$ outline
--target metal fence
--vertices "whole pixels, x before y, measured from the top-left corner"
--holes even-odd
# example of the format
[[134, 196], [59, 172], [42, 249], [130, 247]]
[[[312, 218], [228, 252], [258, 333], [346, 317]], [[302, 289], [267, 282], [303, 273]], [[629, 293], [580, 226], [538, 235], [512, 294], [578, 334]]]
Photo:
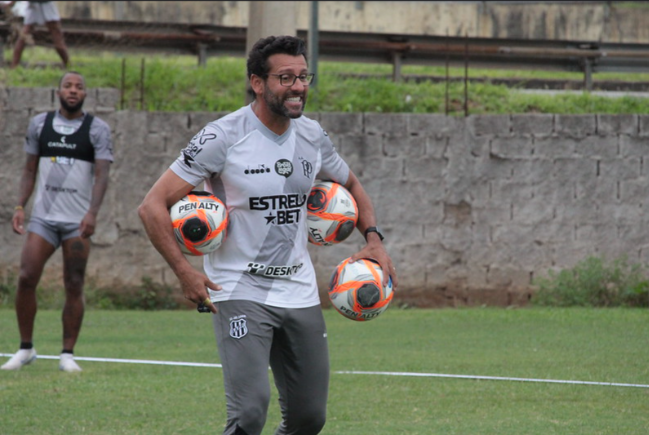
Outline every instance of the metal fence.
[[[306, 40], [318, 40], [318, 60], [391, 64], [393, 68], [392, 78], [397, 81], [402, 78], [402, 65], [441, 65], [480, 68], [554, 70], [583, 72], [584, 89], [592, 90], [593, 74], [599, 72], [649, 72], [649, 44], [629, 43], [603, 43], [595, 41], [533, 40], [397, 34], [319, 31], [316, 39], [309, 39], [308, 31], [298, 30], [298, 36]], [[209, 56], [245, 56], [247, 28], [243, 27], [230, 27], [213, 25], [77, 19], [61, 19], [67, 45], [73, 48], [96, 49], [111, 51], [175, 53], [196, 56], [199, 64], [204, 64]], [[16, 39], [19, 28], [16, 19], [0, 21], [0, 47], [3, 51]], [[45, 45], [51, 43], [47, 28], [36, 28], [33, 36], [36, 45]]]

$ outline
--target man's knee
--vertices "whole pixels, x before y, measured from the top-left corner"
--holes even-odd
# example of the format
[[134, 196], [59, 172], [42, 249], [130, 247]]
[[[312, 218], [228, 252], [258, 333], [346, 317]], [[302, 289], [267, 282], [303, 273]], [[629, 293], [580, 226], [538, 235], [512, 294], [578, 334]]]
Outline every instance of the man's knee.
[[85, 280], [83, 276], [76, 275], [71, 277], [66, 277], [64, 280], [64, 285], [66, 292], [66, 297], [71, 298], [82, 298], [83, 294], [83, 289]]
[[29, 28], [25, 28], [21, 29], [20, 34], [19, 32], [18, 40], [23, 42], [25, 44], [30, 46], [35, 45], [35, 43], [32, 32], [31, 27]]
[[35, 291], [38, 284], [40, 280], [41, 272], [37, 270], [33, 270], [29, 268], [22, 267], [20, 271], [18, 279], [18, 290], [24, 292], [31, 291]]
[[319, 434], [325, 425], [326, 419], [326, 411], [322, 410], [306, 410], [302, 409], [298, 415], [289, 416], [280, 427], [277, 431], [276, 435], [290, 434], [309, 435], [314, 435]]
[[243, 406], [238, 412], [236, 417], [233, 422], [233, 435], [251, 435], [260, 434], [264, 426], [267, 417], [266, 412], [267, 406], [259, 405], [261, 406]]

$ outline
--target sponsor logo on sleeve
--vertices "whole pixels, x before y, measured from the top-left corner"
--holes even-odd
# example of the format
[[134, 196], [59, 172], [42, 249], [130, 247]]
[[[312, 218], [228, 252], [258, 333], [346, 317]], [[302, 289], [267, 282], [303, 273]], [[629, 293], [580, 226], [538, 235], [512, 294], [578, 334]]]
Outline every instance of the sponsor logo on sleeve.
[[195, 162], [195, 157], [203, 150], [202, 146], [209, 140], [213, 140], [217, 138], [217, 135], [213, 133], [208, 133], [203, 129], [192, 138], [186, 147], [182, 151], [184, 163], [191, 168], [193, 162]]

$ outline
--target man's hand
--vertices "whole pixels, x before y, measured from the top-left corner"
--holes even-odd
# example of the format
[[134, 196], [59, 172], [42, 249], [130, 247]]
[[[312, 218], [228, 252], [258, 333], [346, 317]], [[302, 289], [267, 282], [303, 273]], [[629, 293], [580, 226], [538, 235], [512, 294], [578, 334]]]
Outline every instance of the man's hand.
[[21, 206], [20, 208], [16, 207], [12, 220], [12, 227], [14, 232], [20, 235], [25, 234], [24, 223], [24, 210]]
[[388, 277], [392, 276], [393, 289], [398, 288], [398, 281], [396, 273], [396, 269], [383, 244], [379, 239], [378, 235], [370, 233], [368, 236], [369, 240], [367, 244], [362, 250], [351, 256], [350, 262], [354, 262], [362, 258], [372, 259], [378, 262], [383, 272], [383, 285], [386, 286], [389, 280]]
[[212, 313], [216, 314], [217, 312], [216, 306], [210, 300], [208, 289], [218, 291], [222, 289], [221, 286], [213, 282], [204, 274], [195, 269], [191, 269], [183, 273], [179, 278], [184, 297], [197, 305], [203, 305], [208, 308]]
[[90, 213], [86, 213], [80, 224], [80, 236], [83, 238], [88, 238], [92, 236], [95, 232], [96, 224], [96, 216]]

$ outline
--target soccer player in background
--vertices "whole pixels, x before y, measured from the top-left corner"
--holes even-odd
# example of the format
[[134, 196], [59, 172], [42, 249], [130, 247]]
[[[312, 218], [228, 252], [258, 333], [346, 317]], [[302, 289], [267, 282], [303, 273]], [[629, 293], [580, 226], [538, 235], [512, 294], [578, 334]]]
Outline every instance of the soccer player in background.
[[[60, 245], [62, 249], [65, 304], [62, 315], [63, 331], [63, 346], [59, 366], [60, 370], [68, 372], [82, 371], [72, 356], [81, 328], [84, 312], [84, 300], [83, 289], [87, 262], [90, 250], [90, 237], [94, 234], [98, 213], [108, 185], [110, 164], [113, 160], [111, 130], [106, 122], [83, 111], [82, 107], [86, 96], [85, 78], [77, 72], [66, 72], [61, 79], [57, 92], [60, 102], [59, 110], [38, 114], [30, 120], [25, 141], [26, 161], [20, 181], [19, 196], [12, 221], [14, 233], [27, 235], [22, 251], [15, 306], [21, 340], [20, 349], [1, 369], [16, 370], [34, 361], [37, 356], [33, 343], [34, 324], [37, 311], [36, 289], [46, 263]], [[25, 230], [25, 207], [36, 186], [36, 194], [28, 225]]]
[[[23, 26], [14, 47], [11, 68], [16, 68], [20, 63], [23, 52], [28, 40], [33, 45], [32, 33], [35, 25], [44, 25], [48, 28], [54, 47], [61, 59], [64, 68], [67, 68], [69, 64], [69, 56], [61, 24], [60, 17], [56, 4], [52, 1], [27, 1], [27, 6], [24, 11]], [[11, 1], [3, 5], [6, 9], [10, 9], [15, 5], [16, 1]]]
[[[333, 180], [345, 186], [355, 198], [360, 213], [357, 226], [368, 242], [352, 259], [374, 258], [385, 272], [384, 285], [392, 277], [396, 289], [397, 281], [392, 261], [384, 248], [371, 200], [355, 175], [336, 151], [327, 134], [317, 122], [302, 116], [313, 75], [308, 72], [305, 46], [302, 40], [291, 36], [271, 36], [257, 41], [247, 59], [247, 75], [255, 98], [252, 103], [218, 120], [209, 123], [193, 137], [178, 158], [151, 188], [139, 208], [139, 213], [151, 242], [164, 258], [178, 278], [185, 298], [193, 302], [206, 304], [212, 312], [217, 345], [222, 365], [227, 404], [227, 421], [223, 434], [260, 434], [265, 424], [270, 398], [268, 367], [272, 368], [283, 418], [275, 434], [318, 434], [325, 424], [329, 379], [329, 358], [325, 324], [321, 309], [315, 274], [307, 249], [306, 203], [315, 178]], [[204, 259], [204, 273], [197, 271], [182, 254], [172, 233], [169, 208], [197, 186], [212, 192], [226, 204], [230, 221], [228, 235], [222, 246]], [[285, 270], [283, 275], [264, 275], [266, 270]], [[272, 168], [268, 171], [246, 171], [251, 167]]]

